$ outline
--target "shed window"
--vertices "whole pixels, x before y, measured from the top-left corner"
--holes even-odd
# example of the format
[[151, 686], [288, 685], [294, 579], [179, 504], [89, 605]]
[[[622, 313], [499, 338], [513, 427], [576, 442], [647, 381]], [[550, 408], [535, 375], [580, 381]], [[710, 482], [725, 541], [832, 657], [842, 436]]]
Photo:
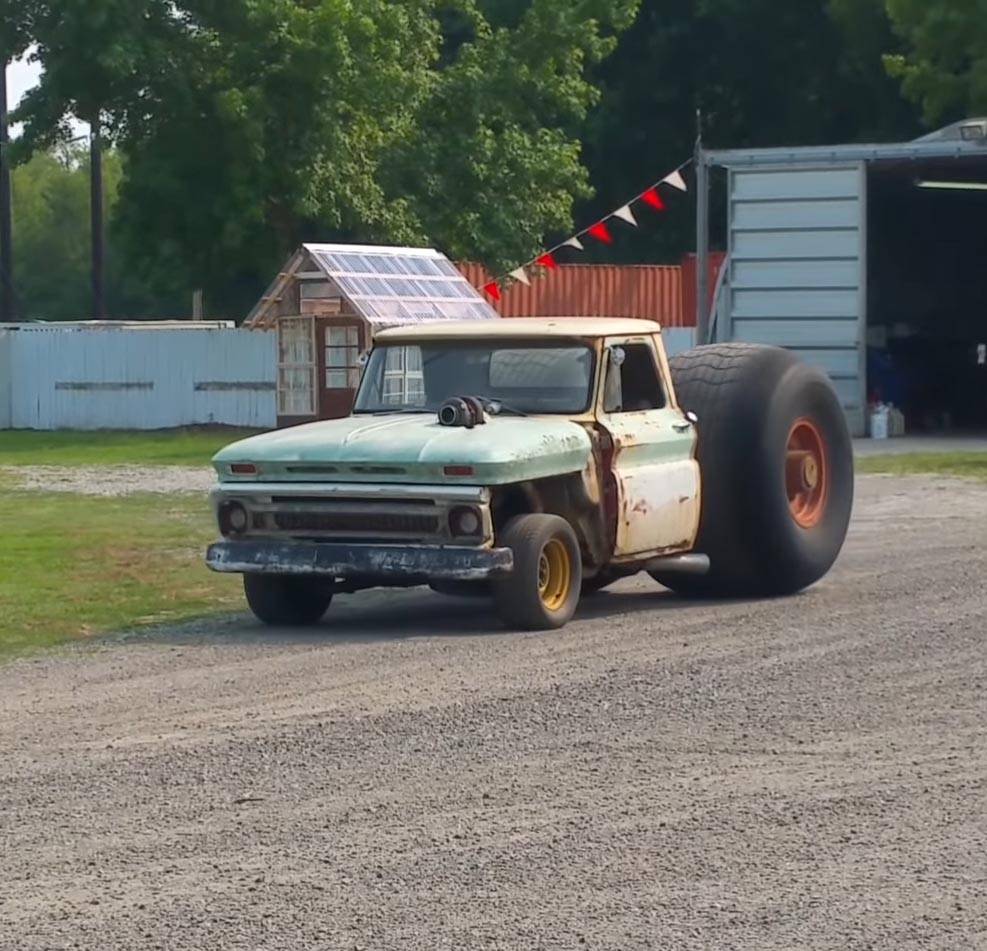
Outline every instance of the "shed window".
[[360, 375], [359, 332], [356, 326], [331, 326], [326, 329], [325, 363], [326, 369], [326, 389], [356, 389], [359, 384]]
[[315, 414], [315, 368], [314, 325], [311, 319], [283, 318], [279, 321], [278, 346], [278, 414], [282, 416], [311, 416]]

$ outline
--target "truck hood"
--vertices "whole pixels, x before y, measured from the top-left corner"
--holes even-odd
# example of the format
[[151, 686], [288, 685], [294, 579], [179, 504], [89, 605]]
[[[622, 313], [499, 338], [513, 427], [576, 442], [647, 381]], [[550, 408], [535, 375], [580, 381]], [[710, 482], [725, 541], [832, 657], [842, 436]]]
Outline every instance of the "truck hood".
[[[212, 461], [222, 481], [329, 481], [391, 483], [457, 483], [479, 485], [500, 485], [584, 470], [591, 456], [591, 440], [584, 427], [561, 417], [494, 417], [473, 429], [440, 426], [433, 413], [424, 414], [357, 416], [302, 425], [247, 438], [222, 449]], [[256, 474], [234, 474], [229, 467], [236, 463], [253, 463], [257, 468]], [[449, 466], [473, 468], [472, 474], [450, 475], [444, 470]]]

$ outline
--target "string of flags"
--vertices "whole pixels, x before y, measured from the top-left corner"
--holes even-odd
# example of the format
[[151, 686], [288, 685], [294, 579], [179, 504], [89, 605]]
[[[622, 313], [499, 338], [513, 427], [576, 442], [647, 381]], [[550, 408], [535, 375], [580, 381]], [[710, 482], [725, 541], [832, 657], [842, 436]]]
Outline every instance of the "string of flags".
[[609, 223], [615, 218], [633, 227], [638, 227], [639, 223], [632, 206], [639, 203], [656, 213], [664, 212], [667, 208], [660, 190], [664, 185], [685, 193], [689, 190], [681, 172], [691, 163], [690, 159], [617, 209], [566, 240], [541, 253], [531, 260], [502, 276], [490, 281], [483, 286], [484, 293], [495, 301], [501, 301], [502, 289], [508, 280], [530, 286], [531, 280], [530, 270], [535, 267], [545, 271], [555, 271], [559, 266], [556, 255], [566, 247], [579, 251], [586, 249], [582, 239], [588, 236], [605, 245], [614, 243], [614, 236]]

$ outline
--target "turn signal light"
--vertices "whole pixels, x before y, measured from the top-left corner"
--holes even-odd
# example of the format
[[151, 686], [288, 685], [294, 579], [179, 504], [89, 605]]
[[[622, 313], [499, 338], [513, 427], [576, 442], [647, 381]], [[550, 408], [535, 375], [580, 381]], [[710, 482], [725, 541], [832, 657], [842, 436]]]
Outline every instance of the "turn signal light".
[[230, 470], [232, 474], [252, 475], [257, 473], [257, 469], [256, 465], [247, 463], [235, 463], [230, 465]]

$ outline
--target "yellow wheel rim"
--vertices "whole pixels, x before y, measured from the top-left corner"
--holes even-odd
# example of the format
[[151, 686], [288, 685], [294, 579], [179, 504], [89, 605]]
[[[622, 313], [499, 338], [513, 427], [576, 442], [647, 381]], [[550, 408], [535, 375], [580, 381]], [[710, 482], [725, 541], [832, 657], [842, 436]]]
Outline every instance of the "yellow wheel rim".
[[560, 540], [552, 539], [544, 547], [539, 558], [538, 575], [539, 594], [546, 609], [553, 612], [561, 609], [567, 600], [571, 590], [572, 578], [572, 565], [568, 550]]

